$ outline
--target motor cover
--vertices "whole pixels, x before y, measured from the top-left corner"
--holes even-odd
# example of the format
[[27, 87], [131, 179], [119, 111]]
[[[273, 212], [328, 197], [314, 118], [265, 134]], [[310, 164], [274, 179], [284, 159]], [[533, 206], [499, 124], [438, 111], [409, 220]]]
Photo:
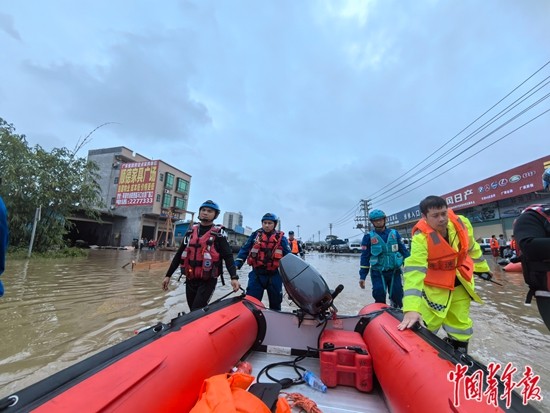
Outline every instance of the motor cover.
[[279, 268], [286, 291], [290, 297], [300, 309], [314, 317], [326, 311], [332, 305], [333, 299], [329, 287], [319, 272], [305, 261], [299, 257], [293, 254], [288, 254], [281, 259]]

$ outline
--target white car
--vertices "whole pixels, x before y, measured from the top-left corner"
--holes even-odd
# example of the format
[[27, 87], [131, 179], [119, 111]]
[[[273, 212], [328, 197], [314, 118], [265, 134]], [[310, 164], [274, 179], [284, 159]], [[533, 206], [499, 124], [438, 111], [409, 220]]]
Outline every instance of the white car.
[[350, 251], [350, 252], [355, 253], [360, 253], [362, 249], [360, 243], [350, 243], [349, 247]]

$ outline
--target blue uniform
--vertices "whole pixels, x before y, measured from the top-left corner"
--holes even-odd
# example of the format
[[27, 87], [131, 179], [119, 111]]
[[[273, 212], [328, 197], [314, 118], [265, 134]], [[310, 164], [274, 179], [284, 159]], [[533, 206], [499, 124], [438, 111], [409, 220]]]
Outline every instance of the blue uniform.
[[[281, 276], [278, 269], [269, 271], [259, 266], [253, 268], [249, 274], [246, 294], [250, 295], [261, 301], [263, 297], [264, 290], [267, 291], [269, 302], [269, 308], [277, 311], [281, 310], [281, 306], [283, 295], [282, 289], [283, 285]], [[251, 250], [254, 244], [259, 231], [264, 231], [260, 229], [252, 233], [246, 242], [241, 248], [237, 256], [236, 263], [238, 268], [246, 261]], [[288, 241], [286, 237], [282, 236], [280, 242], [283, 256], [291, 253]]]
[[392, 305], [401, 308], [403, 299], [403, 289], [401, 277], [402, 272], [401, 268], [404, 259], [408, 257], [410, 253], [402, 241], [402, 238], [396, 230], [386, 228], [382, 231], [372, 231], [365, 234], [361, 243], [362, 249], [359, 274], [361, 280], [365, 280], [370, 271], [372, 286], [372, 294], [376, 303], [386, 303], [386, 291], [389, 295]]
[[[5, 256], [7, 251], [8, 243], [8, 235], [7, 214], [7, 210], [4, 203], [2, 198], [0, 196], [0, 275], [4, 272], [5, 268]], [[4, 293], [4, 289], [1, 279], [0, 282], [0, 298]]]

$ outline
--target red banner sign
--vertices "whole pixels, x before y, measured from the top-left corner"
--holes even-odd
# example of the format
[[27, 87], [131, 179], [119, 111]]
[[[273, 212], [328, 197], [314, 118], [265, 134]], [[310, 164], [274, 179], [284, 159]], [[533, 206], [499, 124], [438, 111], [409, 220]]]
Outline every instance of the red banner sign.
[[144, 161], [146, 162], [126, 163], [121, 164], [120, 174], [117, 188], [116, 201], [116, 206], [138, 206], [153, 205], [158, 171], [158, 161]]
[[461, 209], [518, 196], [536, 191], [542, 190], [542, 175], [545, 169], [550, 167], [550, 155], [520, 166], [452, 192], [443, 196], [447, 200], [448, 206], [454, 209]]

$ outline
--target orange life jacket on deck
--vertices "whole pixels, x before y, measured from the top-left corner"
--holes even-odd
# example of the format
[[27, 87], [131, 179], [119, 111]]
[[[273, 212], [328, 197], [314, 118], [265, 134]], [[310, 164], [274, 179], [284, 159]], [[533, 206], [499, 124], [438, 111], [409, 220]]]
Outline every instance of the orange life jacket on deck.
[[279, 262], [283, 255], [281, 244], [281, 240], [284, 234], [283, 232], [275, 230], [268, 235], [262, 229], [258, 229], [254, 243], [247, 258], [247, 263], [254, 268], [260, 267], [269, 271], [275, 271], [279, 266]]
[[[195, 279], [202, 279], [206, 280], [217, 277], [219, 274], [220, 253], [216, 250], [215, 239], [220, 233], [223, 227], [219, 225], [213, 225], [203, 236], [199, 237], [199, 224], [194, 224], [190, 231], [190, 237], [187, 245], [181, 256], [181, 260], [185, 275], [188, 280]], [[205, 258], [205, 254], [210, 256]]]
[[[223, 374], [212, 376], [204, 381], [200, 392], [199, 399], [193, 408], [189, 413], [271, 413], [271, 410], [256, 396], [246, 390], [254, 380], [254, 377], [243, 373], [236, 373], [231, 375]], [[276, 413], [291, 413], [291, 409], [286, 399], [279, 397], [277, 404]]]
[[517, 241], [514, 239], [513, 238], [510, 242], [510, 246], [511, 250], [518, 252], [517, 251]]
[[470, 282], [472, 278], [474, 267], [473, 259], [468, 255], [469, 243], [469, 236], [467, 228], [462, 221], [452, 210], [448, 209], [448, 213], [449, 219], [456, 229], [460, 247], [459, 251], [455, 251], [452, 247], [439, 233], [429, 226], [425, 220], [420, 220], [413, 229], [413, 235], [418, 229], [427, 235], [428, 257], [427, 271], [424, 283], [431, 286], [453, 290], [455, 283], [457, 270], [466, 281]]
[[497, 239], [493, 238], [491, 238], [490, 241], [490, 248], [493, 249], [499, 249], [499, 245]]

